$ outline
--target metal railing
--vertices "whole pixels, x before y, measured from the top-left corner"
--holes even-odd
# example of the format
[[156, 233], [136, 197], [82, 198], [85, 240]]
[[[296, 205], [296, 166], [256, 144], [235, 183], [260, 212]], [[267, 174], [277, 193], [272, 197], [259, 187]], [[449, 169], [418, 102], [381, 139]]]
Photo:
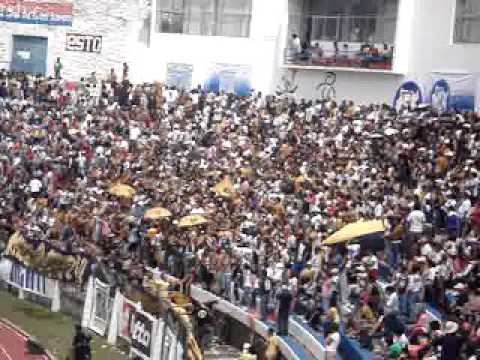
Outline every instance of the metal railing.
[[347, 42], [389, 43], [390, 44], [394, 42], [397, 22], [397, 17], [393, 15], [388, 16], [380, 15], [367, 15], [363, 16], [341, 15], [319, 15], [291, 14], [289, 17], [289, 25], [290, 33], [296, 33], [303, 38], [307, 33], [312, 41], [317, 40]]

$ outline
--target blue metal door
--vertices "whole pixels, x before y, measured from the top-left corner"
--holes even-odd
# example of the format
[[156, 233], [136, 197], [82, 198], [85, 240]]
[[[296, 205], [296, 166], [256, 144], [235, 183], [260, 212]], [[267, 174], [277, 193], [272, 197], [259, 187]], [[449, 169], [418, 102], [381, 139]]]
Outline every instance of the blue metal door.
[[28, 36], [15, 36], [13, 38], [13, 50], [11, 66], [12, 71], [33, 73], [45, 75], [46, 71], [47, 50], [48, 42], [47, 38]]

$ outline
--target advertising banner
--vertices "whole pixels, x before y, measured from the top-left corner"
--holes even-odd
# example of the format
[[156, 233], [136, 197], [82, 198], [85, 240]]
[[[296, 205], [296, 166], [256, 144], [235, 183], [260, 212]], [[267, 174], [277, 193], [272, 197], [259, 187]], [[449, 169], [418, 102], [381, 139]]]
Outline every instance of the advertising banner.
[[154, 342], [154, 330], [156, 323], [155, 318], [149, 314], [139, 310], [136, 311], [132, 320], [131, 327], [131, 354], [133, 355], [140, 356], [141, 358], [146, 360], [151, 358], [152, 352], [152, 346]]
[[118, 322], [118, 336], [129, 342], [131, 341], [131, 324], [134, 318], [137, 305], [124, 297], [123, 296], [123, 301]]
[[109, 320], [110, 292], [110, 286], [101, 282], [101, 281], [95, 278], [94, 289], [93, 304], [92, 311], [92, 315], [90, 321], [90, 328], [97, 333], [102, 336], [104, 336], [108, 325]]
[[37, 24], [56, 25], [71, 26], [73, 19], [73, 0], [0, 0], [0, 21], [15, 22], [29, 24]]

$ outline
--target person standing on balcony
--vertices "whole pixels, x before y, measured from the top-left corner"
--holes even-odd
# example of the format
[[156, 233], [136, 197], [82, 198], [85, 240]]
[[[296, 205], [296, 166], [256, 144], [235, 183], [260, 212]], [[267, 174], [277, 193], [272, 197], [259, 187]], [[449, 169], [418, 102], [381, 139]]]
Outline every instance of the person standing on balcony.
[[292, 36], [292, 42], [291, 46], [292, 52], [292, 57], [295, 59], [293, 60], [297, 60], [300, 55], [302, 51], [302, 48], [301, 41], [298, 35], [294, 33]]

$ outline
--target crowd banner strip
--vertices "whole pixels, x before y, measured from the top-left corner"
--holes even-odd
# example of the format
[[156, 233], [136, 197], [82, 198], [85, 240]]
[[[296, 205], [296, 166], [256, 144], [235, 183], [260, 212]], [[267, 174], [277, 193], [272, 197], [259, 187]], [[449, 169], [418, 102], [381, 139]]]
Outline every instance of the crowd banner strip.
[[51, 279], [41, 274], [34, 269], [27, 267], [22, 264], [8, 258], [2, 258], [0, 262], [0, 277], [2, 281], [19, 290], [19, 298], [23, 299], [25, 292], [51, 300], [51, 312], [58, 312], [60, 309], [60, 288], [59, 281]]
[[31, 244], [27, 243], [20, 232], [15, 232], [9, 239], [5, 254], [6, 256], [14, 259], [26, 267], [34, 269], [47, 278], [67, 281], [70, 282], [80, 282], [88, 262], [86, 257], [78, 255], [64, 254], [52, 244], [47, 243], [49, 249], [48, 252], [44, 243], [35, 248]]

